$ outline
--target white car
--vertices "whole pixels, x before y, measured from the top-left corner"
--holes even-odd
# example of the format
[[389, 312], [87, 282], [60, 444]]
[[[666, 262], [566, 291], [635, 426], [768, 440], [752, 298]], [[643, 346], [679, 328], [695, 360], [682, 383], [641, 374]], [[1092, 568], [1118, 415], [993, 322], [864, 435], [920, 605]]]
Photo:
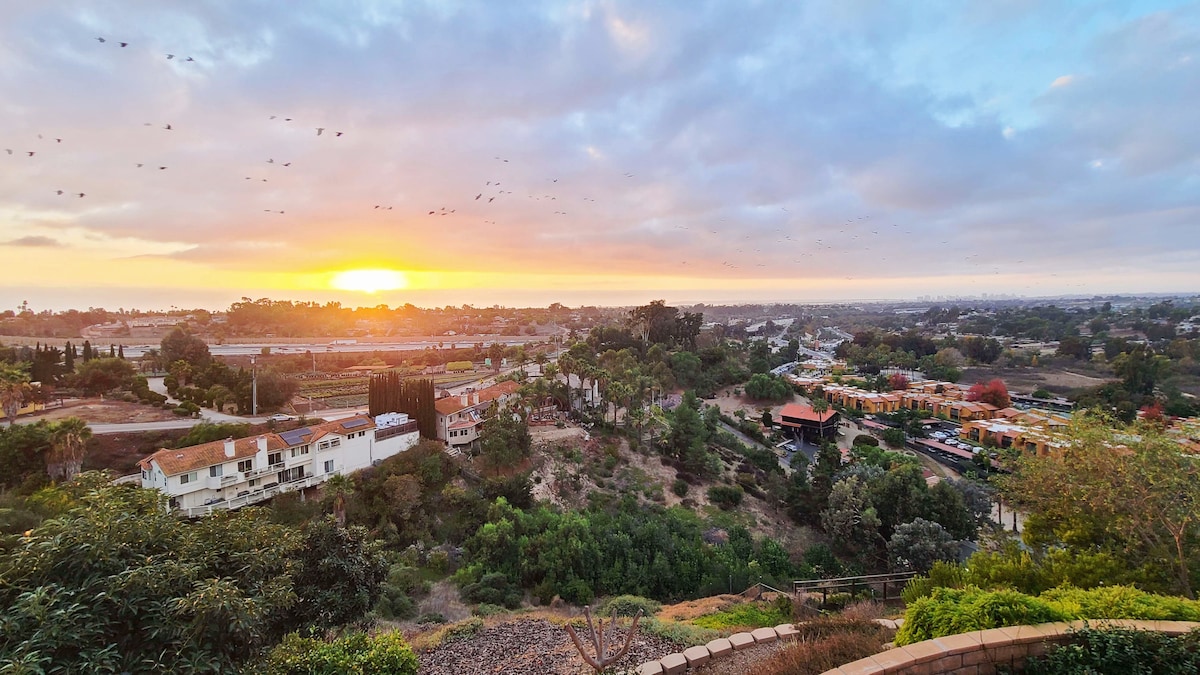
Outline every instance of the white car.
[[932, 438], [940, 440], [946, 439], [947, 435], [943, 432], [933, 432], [931, 435]]
[[269, 421], [276, 422], [291, 421], [297, 418], [283, 413], [277, 413], [272, 415], [268, 419]]

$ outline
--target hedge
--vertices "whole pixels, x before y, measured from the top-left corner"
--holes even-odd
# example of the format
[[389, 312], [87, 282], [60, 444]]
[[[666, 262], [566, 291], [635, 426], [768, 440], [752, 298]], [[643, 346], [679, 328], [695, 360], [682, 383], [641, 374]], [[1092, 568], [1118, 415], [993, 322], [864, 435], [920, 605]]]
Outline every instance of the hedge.
[[1064, 587], [1050, 590], [1036, 597], [1009, 590], [986, 591], [973, 586], [961, 589], [935, 588], [931, 594], [910, 604], [895, 642], [898, 646], [949, 635], [992, 628], [1081, 619], [1127, 619], [1200, 621], [1200, 602], [1173, 597], [1150, 594], [1131, 587], [1113, 586], [1086, 590]]

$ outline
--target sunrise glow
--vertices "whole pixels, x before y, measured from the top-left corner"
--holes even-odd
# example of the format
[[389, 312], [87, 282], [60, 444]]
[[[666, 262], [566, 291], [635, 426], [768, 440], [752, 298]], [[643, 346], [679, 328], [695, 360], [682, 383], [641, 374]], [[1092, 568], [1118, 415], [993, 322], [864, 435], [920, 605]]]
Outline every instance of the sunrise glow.
[[340, 272], [334, 275], [330, 285], [335, 289], [371, 293], [388, 290], [396, 290], [406, 288], [408, 284], [406, 276], [398, 271], [382, 269], [361, 269]]

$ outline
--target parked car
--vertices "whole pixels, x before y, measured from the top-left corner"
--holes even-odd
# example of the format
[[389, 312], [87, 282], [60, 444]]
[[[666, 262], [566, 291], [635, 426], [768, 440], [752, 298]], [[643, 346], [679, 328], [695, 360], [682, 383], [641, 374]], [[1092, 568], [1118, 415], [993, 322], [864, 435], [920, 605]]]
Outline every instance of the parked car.
[[297, 418], [293, 416], [282, 413], [278, 413], [271, 415], [268, 419], [273, 422], [278, 422], [291, 421]]

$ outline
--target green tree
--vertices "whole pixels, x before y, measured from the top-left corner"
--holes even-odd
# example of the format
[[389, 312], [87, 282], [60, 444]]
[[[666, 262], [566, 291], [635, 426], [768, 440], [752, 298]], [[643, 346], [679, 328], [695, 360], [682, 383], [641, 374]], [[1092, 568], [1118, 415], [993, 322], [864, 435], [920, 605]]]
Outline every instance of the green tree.
[[51, 424], [49, 433], [50, 449], [46, 456], [47, 473], [53, 480], [70, 480], [81, 471], [87, 442], [92, 436], [92, 431], [84, 420], [73, 416]]
[[709, 468], [709, 454], [706, 447], [708, 431], [698, 411], [700, 404], [693, 391], [689, 391], [684, 394], [681, 404], [675, 408], [670, 419], [670, 429], [665, 440], [670, 453], [682, 462], [689, 471], [696, 473], [706, 473]]
[[868, 495], [867, 488], [857, 476], [852, 476], [835, 483], [829, 495], [828, 506], [821, 514], [821, 526], [834, 543], [835, 548], [846, 555], [858, 555], [874, 551], [880, 541], [879, 527], [880, 521]]
[[43, 522], [0, 558], [0, 604], [7, 608], [0, 623], [0, 667], [10, 672], [175, 672], [180, 673], [239, 672], [243, 663], [275, 639], [269, 630], [279, 613], [294, 602], [289, 555], [299, 537], [289, 528], [268, 524], [264, 513], [254, 508], [224, 513], [190, 524], [167, 509], [159, 491], [112, 485], [100, 474], [85, 474], [63, 488], [69, 504], [63, 515]]
[[1168, 591], [1194, 598], [1200, 550], [1200, 458], [1182, 452], [1177, 442], [1153, 425], [1139, 425], [1131, 432], [1113, 429], [1104, 419], [1081, 415], [1071, 424], [1065, 448], [1045, 456], [1022, 455], [1017, 458], [1013, 474], [1001, 483], [1004, 496], [1028, 515], [1024, 537], [1028, 543], [1042, 547], [1065, 546], [1070, 550], [1109, 552], [1131, 569], [1160, 570], [1164, 575], [1162, 582]]
[[24, 369], [16, 365], [4, 363], [0, 363], [0, 404], [6, 417], [11, 424], [15, 423], [18, 412], [32, 393], [29, 377]]
[[160, 346], [160, 362], [168, 364], [172, 364], [176, 361], [182, 360], [192, 366], [194, 370], [201, 370], [207, 367], [212, 359], [209, 349], [204, 340], [190, 333], [185, 327], [177, 326], [162, 339]]
[[282, 626], [303, 625], [316, 628], [332, 628], [361, 621], [380, 598], [382, 581], [387, 577], [388, 566], [378, 543], [368, 537], [367, 530], [362, 527], [341, 528], [332, 515], [305, 523], [301, 531], [301, 544], [292, 555], [295, 564], [291, 573], [296, 600], [278, 619]]
[[503, 469], [513, 467], [530, 456], [532, 445], [527, 423], [523, 418], [506, 408], [494, 408], [484, 425], [480, 437], [480, 462], [498, 475]]
[[752, 400], [777, 400], [787, 397], [791, 394], [791, 387], [780, 378], [764, 373], [755, 373], [749, 380], [745, 386], [745, 392]]
[[1125, 389], [1132, 394], [1148, 395], [1153, 393], [1155, 385], [1167, 374], [1170, 364], [1168, 358], [1155, 354], [1143, 345], [1137, 345], [1131, 350], [1117, 356], [1112, 363], [1114, 373], [1121, 377]]
[[929, 571], [937, 561], [952, 561], [956, 559], [958, 546], [953, 537], [938, 523], [918, 518], [911, 522], [900, 525], [891, 536], [887, 546], [892, 565], [897, 569], [909, 570], [925, 573]]
[[79, 365], [74, 376], [71, 381], [76, 387], [94, 395], [118, 389], [129, 390], [132, 386], [135, 371], [132, 364], [122, 359], [105, 357], [89, 360]]

